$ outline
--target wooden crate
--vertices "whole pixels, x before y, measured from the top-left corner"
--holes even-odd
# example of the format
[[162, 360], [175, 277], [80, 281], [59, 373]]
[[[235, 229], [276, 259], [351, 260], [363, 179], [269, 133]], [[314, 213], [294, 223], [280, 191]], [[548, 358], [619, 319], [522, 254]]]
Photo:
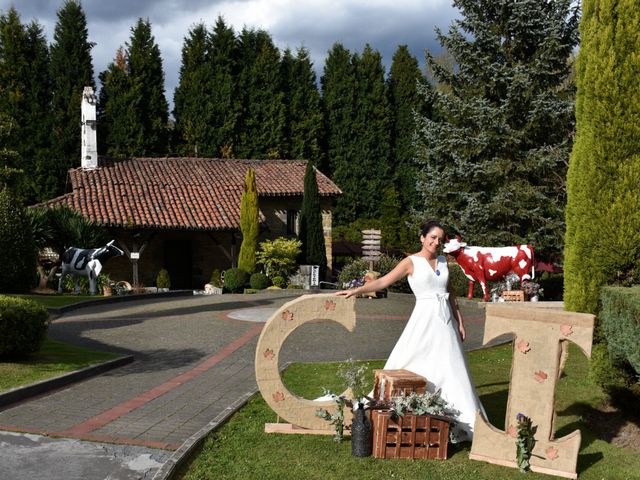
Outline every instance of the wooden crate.
[[524, 302], [525, 300], [525, 294], [523, 290], [512, 290], [510, 291], [503, 291], [501, 296], [505, 301], [506, 302]]
[[374, 400], [388, 400], [394, 396], [407, 395], [413, 392], [420, 393], [425, 393], [427, 381], [425, 377], [419, 375], [407, 370], [401, 369], [393, 370], [374, 370], [375, 378], [373, 396]]
[[372, 410], [371, 415], [373, 434], [373, 453], [374, 458], [399, 459], [447, 459], [449, 428], [449, 422], [448, 418], [438, 416], [405, 414], [404, 416], [394, 418], [389, 410]]

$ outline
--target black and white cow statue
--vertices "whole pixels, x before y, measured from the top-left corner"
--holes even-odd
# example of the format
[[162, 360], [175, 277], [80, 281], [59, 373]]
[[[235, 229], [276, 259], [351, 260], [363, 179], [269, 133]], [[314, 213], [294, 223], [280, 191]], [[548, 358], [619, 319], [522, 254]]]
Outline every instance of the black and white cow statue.
[[73, 247], [66, 249], [62, 256], [61, 275], [59, 281], [58, 293], [62, 293], [62, 286], [63, 280], [66, 274], [71, 274], [74, 280], [76, 294], [80, 292], [80, 287], [78, 281], [79, 277], [83, 276], [88, 278], [90, 287], [90, 294], [96, 294], [97, 288], [96, 282], [97, 278], [100, 273], [105, 262], [111, 258], [118, 256], [124, 255], [123, 251], [114, 245], [115, 240], [111, 240], [106, 246], [95, 249], [86, 249]]

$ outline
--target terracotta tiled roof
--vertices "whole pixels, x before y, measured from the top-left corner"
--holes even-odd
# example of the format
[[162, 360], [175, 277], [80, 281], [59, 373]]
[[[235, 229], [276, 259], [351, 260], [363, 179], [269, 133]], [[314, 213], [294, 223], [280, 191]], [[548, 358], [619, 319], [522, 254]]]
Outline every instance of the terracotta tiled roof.
[[[150, 228], [214, 230], [234, 228], [239, 228], [240, 201], [247, 168], [253, 167], [256, 173], [256, 182], [259, 196], [301, 196], [303, 192], [306, 161], [290, 160], [244, 160], [185, 158], [135, 158], [119, 160], [100, 158], [99, 168], [93, 170], [69, 169], [70, 192], [42, 204], [48, 206], [64, 204], [82, 213], [85, 217], [107, 226], [124, 226]], [[333, 196], [341, 194], [339, 188], [321, 172], [316, 171], [320, 196]]]

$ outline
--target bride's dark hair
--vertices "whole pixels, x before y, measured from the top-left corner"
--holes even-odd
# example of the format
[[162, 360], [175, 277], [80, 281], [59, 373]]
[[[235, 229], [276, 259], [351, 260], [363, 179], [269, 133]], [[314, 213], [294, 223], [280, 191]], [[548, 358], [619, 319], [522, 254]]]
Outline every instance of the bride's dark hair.
[[432, 219], [428, 220], [426, 220], [421, 226], [421, 236], [425, 236], [434, 228], [439, 228], [443, 230], [444, 232], [444, 228], [439, 221]]

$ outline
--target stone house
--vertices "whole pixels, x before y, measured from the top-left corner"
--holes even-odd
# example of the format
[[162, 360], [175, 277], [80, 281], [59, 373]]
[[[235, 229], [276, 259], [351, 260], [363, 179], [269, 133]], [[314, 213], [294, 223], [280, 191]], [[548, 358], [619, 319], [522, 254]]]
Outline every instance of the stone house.
[[[224, 270], [235, 265], [242, 238], [240, 230], [240, 204], [246, 172], [251, 166], [255, 171], [261, 222], [260, 240], [282, 236], [293, 237], [297, 234], [297, 218], [302, 202], [306, 160], [246, 160], [203, 158], [137, 158], [117, 159], [98, 157], [95, 145], [95, 96], [85, 87], [82, 122], [83, 128], [81, 167], [68, 170], [67, 193], [44, 203], [44, 206], [66, 205], [107, 228], [127, 256], [110, 259], [104, 270], [114, 280], [126, 280], [135, 285], [154, 286], [158, 271], [162, 268], [168, 269], [173, 288], [200, 289], [208, 282], [214, 269]], [[331, 269], [332, 211], [333, 199], [342, 192], [330, 179], [316, 170], [321, 205], [327, 258]]]

